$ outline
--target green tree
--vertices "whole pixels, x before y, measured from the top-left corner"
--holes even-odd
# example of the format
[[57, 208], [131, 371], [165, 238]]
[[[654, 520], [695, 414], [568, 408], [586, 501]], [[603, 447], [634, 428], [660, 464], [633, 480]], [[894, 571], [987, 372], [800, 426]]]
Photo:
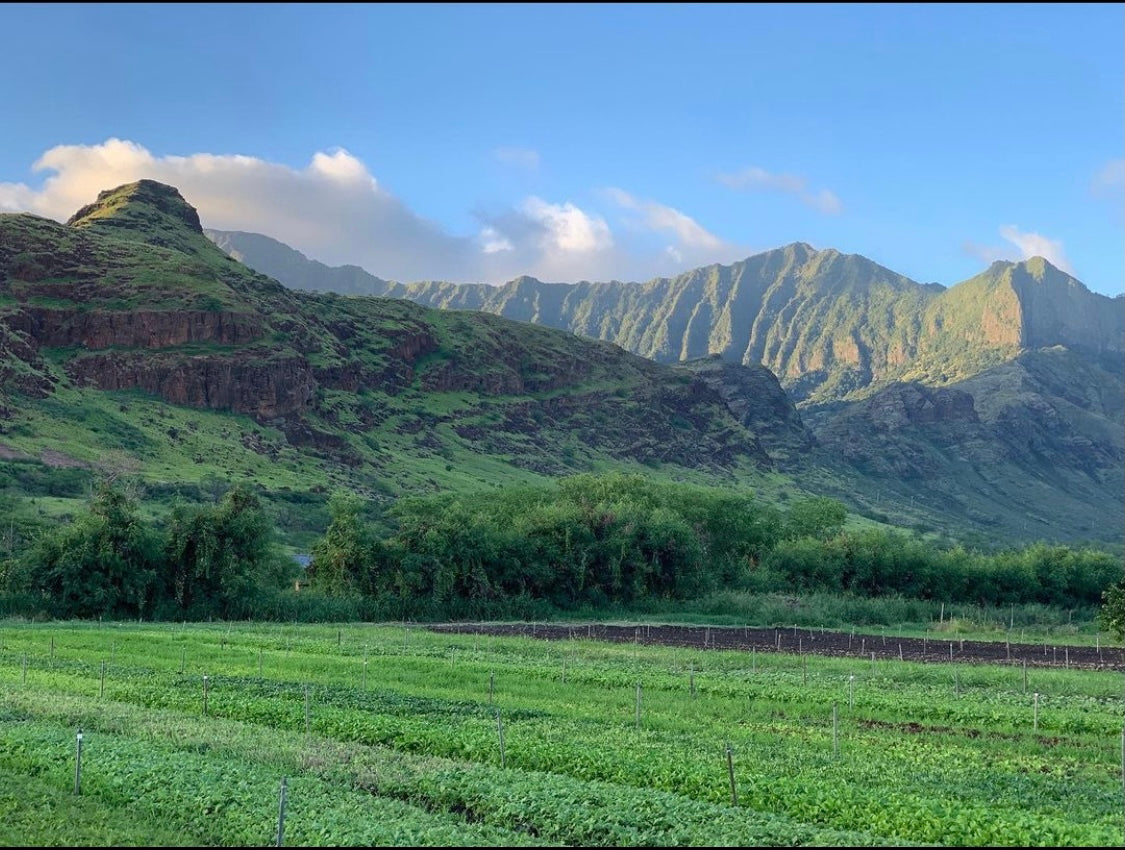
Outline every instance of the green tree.
[[313, 546], [307, 573], [314, 589], [331, 596], [348, 596], [363, 592], [370, 594], [378, 591], [370, 573], [374, 566], [376, 542], [368, 530], [362, 518], [363, 501], [354, 495], [339, 491], [332, 495], [328, 504], [331, 521], [324, 535]]
[[257, 497], [247, 485], [240, 484], [227, 492], [217, 506], [177, 507], [171, 517], [165, 543], [164, 592], [179, 610], [178, 614], [199, 618], [210, 616], [238, 618], [252, 610], [255, 596], [266, 587], [280, 585], [284, 580], [282, 564], [273, 542], [273, 527]]
[[783, 532], [783, 537], [790, 539], [802, 537], [811, 537], [826, 539], [836, 534], [843, 528], [847, 515], [846, 507], [837, 500], [824, 497], [811, 497], [796, 501], [790, 507], [785, 517]]
[[114, 483], [103, 482], [97, 485], [87, 512], [72, 524], [43, 535], [17, 564], [12, 579], [17, 588], [45, 597], [52, 612], [58, 617], [141, 617], [148, 612], [154, 597], [156, 573], [159, 562], [159, 536], [138, 515], [136, 502]]
[[1099, 611], [1098, 618], [1101, 625], [1109, 631], [1120, 641], [1125, 641], [1125, 579], [1107, 588], [1102, 595], [1102, 605]]

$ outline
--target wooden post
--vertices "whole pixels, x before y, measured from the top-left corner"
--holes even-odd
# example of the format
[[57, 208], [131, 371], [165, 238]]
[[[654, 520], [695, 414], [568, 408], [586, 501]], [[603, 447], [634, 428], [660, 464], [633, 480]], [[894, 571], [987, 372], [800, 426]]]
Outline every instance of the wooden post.
[[208, 677], [205, 673], [202, 678], [203, 690], [203, 715], [208, 715]]
[[900, 662], [904, 660], [902, 645], [900, 642], [898, 645], [898, 650], [899, 658]]
[[951, 663], [953, 660], [954, 655], [953, 644], [951, 641], [949, 644], [949, 659]]
[[1037, 732], [1038, 726], [1039, 704], [1039, 694], [1037, 691], [1034, 695], [1034, 708], [1033, 731]]
[[731, 806], [738, 806], [736, 783], [733, 768], [732, 747], [729, 740], [726, 745], [726, 753], [731, 795]]
[[279, 804], [278, 823], [275, 846], [279, 847], [283, 846], [284, 836], [284, 825], [287, 797], [287, 777], [282, 776], [279, 792]]
[[875, 654], [873, 651], [870, 655], [871, 667], [871, 671], [873, 675], [875, 671]]
[[852, 710], [854, 706], [854, 685], [855, 675], [849, 675], [849, 710]]
[[362, 681], [363, 690], [367, 690], [368, 652], [368, 647], [365, 643], [364, 649], [363, 670], [363, 683]]
[[944, 624], [944, 601], [941, 604], [941, 610], [939, 618], [939, 624]]

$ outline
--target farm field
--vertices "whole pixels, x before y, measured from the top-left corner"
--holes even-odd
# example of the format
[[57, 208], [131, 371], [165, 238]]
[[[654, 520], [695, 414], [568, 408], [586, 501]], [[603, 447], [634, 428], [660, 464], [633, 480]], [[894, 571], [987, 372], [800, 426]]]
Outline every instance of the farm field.
[[[1008, 662], [1002, 640], [997, 663], [955, 661], [899, 659], [889, 648], [876, 656], [812, 654], [812, 631], [697, 628], [679, 645], [661, 645], [631, 625], [613, 642], [584, 624], [532, 635], [482, 634], [468, 626], [213, 624], [28, 623], [0, 621], [0, 845], [272, 845], [277, 843], [282, 780], [285, 784], [284, 845], [898, 845], [1121, 846], [1125, 831], [1121, 760], [1124, 693], [1120, 648], [1103, 649], [1099, 668]], [[749, 640], [751, 648], [723, 648], [722, 638]], [[81, 774], [76, 776], [77, 730], [82, 729]]]

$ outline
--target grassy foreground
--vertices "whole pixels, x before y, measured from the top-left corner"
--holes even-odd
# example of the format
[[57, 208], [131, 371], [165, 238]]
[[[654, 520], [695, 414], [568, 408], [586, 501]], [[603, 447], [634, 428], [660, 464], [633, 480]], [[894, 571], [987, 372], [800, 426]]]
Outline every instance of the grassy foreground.
[[[602, 644], [583, 639], [557, 642], [430, 633], [418, 627], [362, 625], [25, 623], [0, 622], [0, 845], [264, 845], [276, 842], [281, 780], [286, 779], [285, 843], [308, 845], [906, 845], [1119, 846], [1123, 838], [1121, 673], [1034, 669], [1026, 690], [1017, 668], [835, 659]], [[74, 794], [77, 729], [83, 732], [81, 795]]]

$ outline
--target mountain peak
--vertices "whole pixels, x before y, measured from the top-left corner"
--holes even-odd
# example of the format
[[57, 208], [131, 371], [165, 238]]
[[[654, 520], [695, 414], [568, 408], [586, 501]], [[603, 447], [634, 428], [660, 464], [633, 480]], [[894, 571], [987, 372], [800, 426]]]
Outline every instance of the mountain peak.
[[1015, 261], [1000, 260], [993, 262], [983, 276], [990, 279], [1011, 281], [1014, 286], [1034, 284], [1062, 291], [1076, 289], [1086, 292], [1091, 292], [1085, 285], [1071, 274], [1055, 265], [1043, 256], [1036, 255], [1023, 260]]
[[200, 249], [200, 240], [205, 240], [198, 213], [183, 197], [175, 187], [148, 179], [144, 179], [99, 192], [96, 201], [81, 208], [67, 221], [67, 225], [78, 228], [93, 228], [124, 238], [195, 253]]

